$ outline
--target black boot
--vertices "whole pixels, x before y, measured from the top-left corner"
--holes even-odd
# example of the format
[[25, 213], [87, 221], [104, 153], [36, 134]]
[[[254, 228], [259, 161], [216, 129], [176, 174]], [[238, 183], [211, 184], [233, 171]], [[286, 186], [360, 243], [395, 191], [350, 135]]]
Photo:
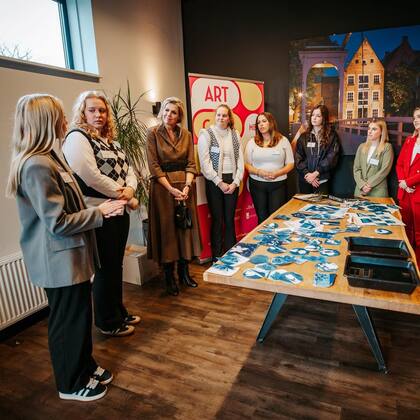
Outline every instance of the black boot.
[[188, 261], [184, 259], [180, 259], [178, 262], [178, 276], [180, 283], [184, 284], [186, 286], [190, 287], [194, 287], [194, 288], [198, 286], [198, 284], [190, 277], [188, 267]]
[[179, 290], [174, 277], [174, 263], [164, 263], [163, 266], [165, 283], [166, 285], [166, 291], [169, 295], [176, 296], [179, 294]]

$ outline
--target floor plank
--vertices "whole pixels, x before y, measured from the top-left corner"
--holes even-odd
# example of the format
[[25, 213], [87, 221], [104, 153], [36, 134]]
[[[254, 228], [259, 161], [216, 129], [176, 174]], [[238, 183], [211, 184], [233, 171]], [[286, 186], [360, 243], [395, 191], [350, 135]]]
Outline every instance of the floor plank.
[[380, 418], [384, 419], [415, 418], [420, 415], [420, 351], [420, 324], [418, 316], [375, 310], [371, 311], [390, 371], [387, 376], [376, 371], [376, 364], [351, 306], [296, 297], [289, 297], [263, 344], [256, 343], [255, 339], [272, 298], [270, 293], [204, 283], [201, 276], [205, 267], [195, 265], [190, 268], [199, 283], [198, 289], [182, 289], [179, 297], [170, 297], [163, 294], [161, 281], [151, 281], [142, 288], [125, 284], [125, 302], [132, 313], [140, 314], [143, 318], [132, 337], [110, 338], [93, 331], [96, 361], [114, 372], [115, 378], [106, 397], [100, 401], [89, 403], [62, 402], [55, 391], [47, 344], [47, 320], [42, 320], [14, 337], [0, 343], [0, 418], [15, 419], [77, 418], [92, 419], [140, 418], [145, 419], [204, 419], [323, 418], [327, 419]]

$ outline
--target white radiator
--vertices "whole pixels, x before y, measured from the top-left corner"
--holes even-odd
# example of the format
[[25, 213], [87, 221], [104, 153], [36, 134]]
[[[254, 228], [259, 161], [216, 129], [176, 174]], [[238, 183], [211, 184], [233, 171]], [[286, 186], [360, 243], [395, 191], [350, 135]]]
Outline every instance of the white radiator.
[[1, 330], [34, 313], [47, 306], [47, 299], [45, 293], [42, 288], [39, 288], [30, 283], [21, 253], [20, 252], [0, 259], [0, 330]]

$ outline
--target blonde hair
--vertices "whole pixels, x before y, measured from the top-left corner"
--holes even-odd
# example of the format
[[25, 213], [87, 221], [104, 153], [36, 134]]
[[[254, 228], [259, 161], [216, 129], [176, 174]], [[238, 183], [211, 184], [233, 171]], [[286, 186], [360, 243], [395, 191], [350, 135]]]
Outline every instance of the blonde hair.
[[66, 122], [61, 101], [57, 98], [51, 95], [45, 94], [33, 94], [23, 96], [18, 100], [16, 108], [12, 141], [12, 155], [8, 180], [6, 190], [6, 196], [11, 197], [15, 196], [21, 181], [20, 175], [22, 167], [27, 159], [34, 155], [44, 155], [49, 153], [52, 149], [56, 139], [62, 139], [64, 135]]
[[[413, 136], [416, 137], [419, 135], [419, 130], [415, 129], [413, 133]], [[413, 118], [414, 116], [414, 115], [416, 111], [420, 111], [420, 107], [416, 107], [413, 112]]]
[[178, 119], [177, 123], [181, 125], [183, 121], [185, 116], [185, 108], [183, 103], [179, 98], [175, 97], [168, 97], [162, 102], [160, 110], [158, 116], [161, 120], [163, 123], [163, 114], [165, 109], [168, 104], [172, 104], [176, 106], [178, 110]]
[[[374, 123], [375, 124], [379, 126], [381, 130], [381, 135], [378, 147], [377, 146], [376, 154], [377, 154], [381, 153], [384, 149], [385, 147], [385, 143], [389, 142], [389, 140], [386, 122], [383, 120], [372, 120], [370, 124]], [[371, 141], [367, 139], [363, 146], [363, 151], [364, 153], [368, 153], [370, 147], [372, 142]]]
[[229, 119], [228, 126], [229, 128], [234, 129], [234, 125], [235, 123], [232, 110], [231, 109], [227, 104], [220, 104], [215, 110], [215, 114], [216, 114], [218, 109], [222, 107], [226, 109], [228, 111], [228, 115]]
[[[116, 130], [112, 115], [112, 109], [108, 99], [105, 94], [99, 91], [85, 91], [78, 96], [73, 107], [73, 117], [70, 125], [70, 129], [81, 129], [89, 134], [92, 138], [96, 139], [100, 137], [106, 138], [110, 143], [116, 138]], [[96, 129], [87, 123], [85, 115], [86, 100], [90, 98], [96, 98], [103, 101], [107, 111], [107, 120], [101, 132]]]

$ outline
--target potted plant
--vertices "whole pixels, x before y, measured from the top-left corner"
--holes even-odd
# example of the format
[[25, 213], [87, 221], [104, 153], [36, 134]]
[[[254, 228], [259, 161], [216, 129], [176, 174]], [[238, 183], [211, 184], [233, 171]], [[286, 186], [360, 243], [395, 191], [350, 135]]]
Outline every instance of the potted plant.
[[147, 163], [146, 151], [147, 131], [147, 125], [139, 119], [140, 114], [148, 114], [144, 111], [139, 109], [139, 102], [147, 93], [146, 91], [133, 100], [129, 83], [127, 80], [127, 88], [125, 93], [120, 90], [114, 95], [111, 102], [111, 106], [117, 131], [117, 140], [126, 154], [129, 161], [136, 175], [138, 182], [138, 186], [135, 195], [141, 205], [138, 214], [143, 230], [143, 244], [146, 244], [147, 232], [147, 214], [149, 183], [149, 173]]

